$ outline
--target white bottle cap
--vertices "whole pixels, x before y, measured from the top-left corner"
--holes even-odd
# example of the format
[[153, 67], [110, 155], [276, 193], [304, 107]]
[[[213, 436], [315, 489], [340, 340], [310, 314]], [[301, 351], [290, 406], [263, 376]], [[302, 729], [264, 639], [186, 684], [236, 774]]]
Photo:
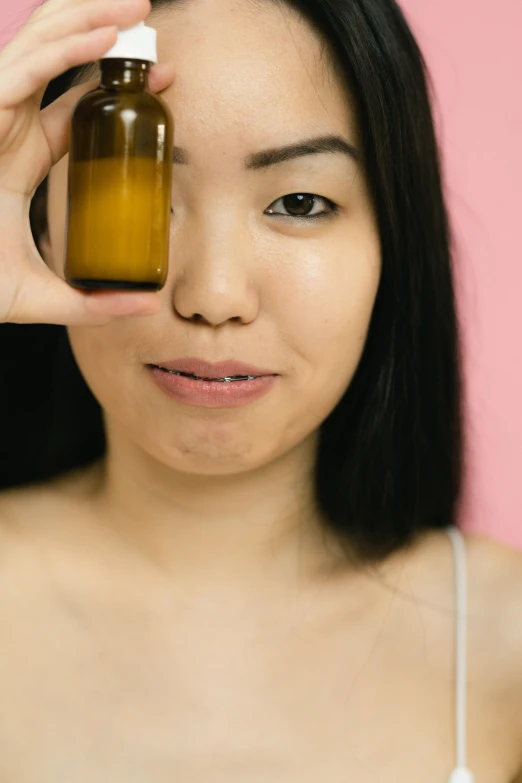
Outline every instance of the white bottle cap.
[[157, 49], [157, 32], [155, 28], [149, 27], [142, 21], [134, 27], [119, 31], [116, 44], [100, 59], [118, 58], [121, 59], [136, 59], [156, 63], [158, 62]]

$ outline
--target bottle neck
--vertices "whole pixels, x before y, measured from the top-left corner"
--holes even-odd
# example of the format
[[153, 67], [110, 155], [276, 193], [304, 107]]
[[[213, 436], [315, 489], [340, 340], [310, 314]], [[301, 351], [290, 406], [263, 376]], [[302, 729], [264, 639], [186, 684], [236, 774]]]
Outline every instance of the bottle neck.
[[148, 88], [148, 77], [151, 67], [151, 63], [146, 61], [131, 59], [108, 58], [101, 60], [101, 78], [100, 89], [137, 92], [144, 91]]

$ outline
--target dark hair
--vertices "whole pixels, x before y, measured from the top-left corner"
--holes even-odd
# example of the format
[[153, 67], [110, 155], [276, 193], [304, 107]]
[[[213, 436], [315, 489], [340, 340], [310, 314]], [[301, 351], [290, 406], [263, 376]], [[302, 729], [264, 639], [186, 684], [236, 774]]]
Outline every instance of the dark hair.
[[[413, 541], [419, 531], [455, 525], [462, 489], [464, 466], [463, 385], [460, 344], [453, 275], [449, 221], [443, 197], [441, 164], [431, 107], [432, 90], [425, 62], [400, 8], [391, 0], [273, 0], [293, 8], [312, 24], [332, 52], [357, 101], [366, 171], [377, 215], [382, 247], [382, 274], [363, 356], [345, 395], [321, 426], [315, 475], [316, 499], [331, 531], [351, 548], [361, 563], [374, 563]], [[72, 355], [65, 327], [2, 325], [5, 368], [0, 392], [7, 423], [3, 426], [1, 484], [5, 487], [45, 480], [100, 458], [106, 447], [100, 406], [86, 385]], [[37, 191], [30, 211], [35, 242], [45, 228], [45, 180]], [[75, 68], [50, 83], [41, 105], [46, 106], [70, 87], [83, 69]], [[152, 0], [155, 9], [188, 0]]]

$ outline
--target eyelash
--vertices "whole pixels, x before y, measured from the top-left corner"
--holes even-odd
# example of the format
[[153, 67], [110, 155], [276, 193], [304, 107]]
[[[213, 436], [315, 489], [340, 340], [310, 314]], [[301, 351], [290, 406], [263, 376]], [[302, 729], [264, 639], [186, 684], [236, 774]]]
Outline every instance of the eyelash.
[[[325, 197], [320, 196], [316, 194], [297, 192], [299, 193], [291, 193], [277, 199], [274, 204], [291, 196], [299, 195], [300, 196], [307, 196], [324, 201], [328, 206], [328, 210], [312, 215], [303, 215], [297, 216], [271, 212], [266, 214], [272, 214], [287, 219], [300, 221], [321, 220], [325, 220], [330, 219], [338, 213], [339, 209], [338, 205]], [[171, 213], [175, 212], [171, 207]]]

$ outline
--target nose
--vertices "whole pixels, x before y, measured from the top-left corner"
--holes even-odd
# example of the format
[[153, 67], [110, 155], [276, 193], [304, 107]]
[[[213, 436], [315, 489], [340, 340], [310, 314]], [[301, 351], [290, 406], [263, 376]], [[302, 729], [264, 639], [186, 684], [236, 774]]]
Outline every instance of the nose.
[[259, 294], [256, 284], [254, 242], [245, 217], [234, 213], [229, 204], [229, 208], [210, 215], [200, 216], [198, 220], [188, 221], [178, 228], [174, 227], [171, 237], [169, 276], [170, 293], [174, 310], [183, 319], [216, 327], [227, 322], [249, 323], [256, 318], [259, 307]]

